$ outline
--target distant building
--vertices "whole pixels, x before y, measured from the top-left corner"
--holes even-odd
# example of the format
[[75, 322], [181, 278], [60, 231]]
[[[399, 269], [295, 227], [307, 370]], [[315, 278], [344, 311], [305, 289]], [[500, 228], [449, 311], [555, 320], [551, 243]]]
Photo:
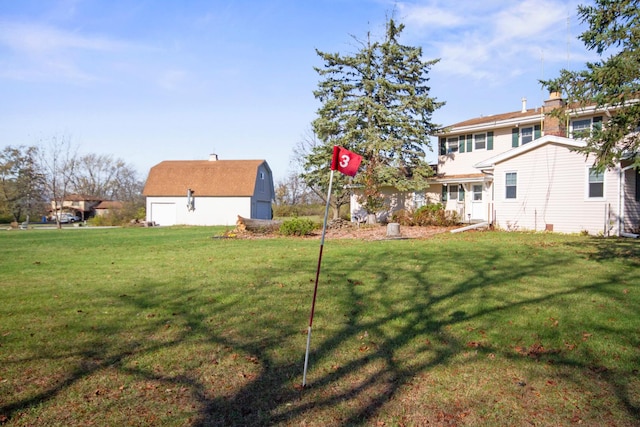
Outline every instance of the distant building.
[[272, 172], [265, 160], [218, 160], [217, 155], [212, 155], [209, 160], [173, 161], [164, 161], [151, 168], [143, 193], [146, 198], [147, 221], [162, 225], [235, 225], [238, 216], [256, 219], [272, 219], [272, 201], [274, 197], [274, 188]]

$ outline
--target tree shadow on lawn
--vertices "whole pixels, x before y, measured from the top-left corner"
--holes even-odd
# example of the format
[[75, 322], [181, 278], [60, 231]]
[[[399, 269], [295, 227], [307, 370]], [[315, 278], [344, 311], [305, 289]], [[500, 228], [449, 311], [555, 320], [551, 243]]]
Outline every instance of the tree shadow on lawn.
[[[193, 424], [199, 426], [222, 425], [262, 425], [307, 423], [321, 425], [350, 425], [369, 424], [379, 416], [379, 411], [419, 375], [434, 368], [446, 365], [462, 353], [469, 350], [468, 345], [449, 332], [451, 326], [464, 323], [500, 311], [536, 304], [543, 305], [560, 297], [603, 287], [615, 282], [616, 276], [601, 283], [583, 284], [564, 290], [516, 301], [506, 295], [502, 304], [474, 311], [461, 310], [445, 303], [452, 298], [461, 299], [498, 282], [507, 285], [533, 276], [545, 277], [548, 268], [564, 265], [570, 269], [569, 260], [555, 255], [533, 260], [525, 257], [503, 271], [492, 270], [493, 265], [505, 265], [498, 255], [488, 255], [476, 265], [473, 276], [444, 293], [438, 293], [438, 284], [429, 281], [429, 270], [451, 268], [450, 260], [461, 254], [450, 253], [438, 259], [419, 262], [420, 269], [402, 272], [415, 283], [405, 300], [413, 301], [402, 308], [396, 308], [397, 300], [380, 298], [394, 279], [393, 268], [384, 258], [363, 258], [358, 261], [357, 277], [370, 277], [374, 279], [347, 279], [355, 274], [346, 268], [343, 262], [327, 260], [325, 269], [334, 277], [332, 285], [346, 288], [340, 311], [346, 318], [340, 327], [324, 334], [310, 355], [309, 385], [304, 390], [297, 386], [301, 380], [303, 356], [284, 365], [271, 361], [263, 372], [230, 398], [217, 398], [207, 401], [199, 420]], [[638, 408], [633, 402], [628, 389], [620, 385], [615, 373], [603, 374], [602, 378], [610, 384], [632, 418], [639, 419]], [[597, 369], [595, 364], [578, 365], [572, 358], [548, 350], [549, 352], [525, 356], [545, 359], [552, 363], [574, 368]], [[480, 350], [486, 355], [494, 351], [509, 359], [521, 357], [516, 352], [488, 347]], [[266, 362], [269, 355], [257, 348], [244, 348]], [[378, 298], [378, 312], [373, 317], [366, 306]], [[351, 354], [336, 354], [336, 349], [351, 348]], [[423, 337], [438, 337], [438, 343], [426, 343]], [[412, 249], [403, 254], [394, 254], [402, 258], [412, 255]], [[321, 283], [321, 294], [328, 291], [328, 284]], [[579, 384], [585, 380], [576, 376], [575, 383]], [[414, 361], [410, 360], [411, 351], [416, 356]], [[322, 299], [317, 307], [322, 311]], [[392, 331], [391, 324], [399, 327]]]
[[[532, 304], [545, 304], [559, 297], [592, 289], [604, 288], [617, 280], [614, 276], [597, 283], [579, 284], [573, 288], [517, 300], [508, 292], [501, 296], [493, 296], [492, 304], [463, 304], [465, 299], [482, 298], [485, 287], [511, 284], [533, 277], [543, 277], [564, 263], [570, 269], [569, 259], [553, 254], [532, 259], [522, 256], [507, 263], [496, 254], [482, 253], [469, 276], [455, 285], [441, 286], [430, 272], [451, 270], [452, 263], [461, 253], [450, 252], [420, 260], [401, 271], [388, 256], [372, 257], [366, 254], [351, 254], [349, 262], [326, 253], [320, 287], [309, 368], [309, 386], [301, 389], [306, 323], [305, 315], [287, 313], [286, 318], [302, 318], [303, 324], [282, 324], [277, 312], [254, 318], [240, 297], [226, 302], [207, 300], [195, 289], [166, 291], [160, 283], [150, 282], [141, 285], [134, 295], [113, 297], [134, 310], [157, 310], [175, 306], [172, 322], [183, 326], [178, 333], [160, 339], [141, 342], [134, 340], [119, 345], [103, 343], [104, 348], [83, 348], [78, 352], [85, 360], [56, 384], [28, 398], [4, 405], [0, 411], [9, 420], [22, 411], [53, 399], [75, 383], [106, 369], [114, 369], [142, 381], [151, 381], [188, 390], [188, 396], [175, 404], [194, 406], [189, 424], [193, 426], [265, 425], [286, 424], [350, 425], [367, 424], [377, 419], [383, 407], [396, 397], [407, 392], [403, 389], [423, 373], [449, 364], [469, 347], [450, 328], [498, 312]], [[227, 358], [238, 355], [240, 362], [229, 379], [206, 380], [197, 367], [167, 372], [131, 362], [186, 343], [214, 345], [223, 348]], [[613, 371], [601, 375], [610, 382], [629, 414], [639, 420], [638, 408]], [[224, 332], [224, 328], [210, 322], [210, 315], [215, 312], [216, 319], [244, 314], [246, 335]], [[162, 335], [168, 326], [165, 318], [152, 319], [144, 326], [137, 326], [136, 336]], [[300, 344], [300, 355], [276, 358], [272, 355], [281, 346], [294, 345]], [[309, 265], [298, 262], [271, 268], [267, 275], [275, 278], [279, 269], [306, 271]], [[394, 246], [394, 257], [405, 259], [416, 256], [416, 246]], [[246, 267], [247, 281], [259, 282], [265, 275], [264, 267]], [[560, 354], [543, 354], [555, 363], [575, 368], [577, 362]], [[404, 288], [391, 287], [403, 295], [389, 295], [389, 284], [400, 280], [407, 283]], [[488, 347], [478, 349], [486, 353], [497, 351], [508, 357], [518, 357], [513, 352]], [[331, 300], [338, 307], [323, 308], [328, 291], [336, 294]], [[104, 334], [123, 333], [104, 324]], [[270, 330], [266, 337], [253, 331]], [[510, 268], [493, 269], [497, 265], [510, 265]], [[266, 300], [263, 311], [272, 308]], [[214, 363], [209, 356], [202, 363]], [[43, 362], [56, 355], [42, 357]], [[354, 257], [358, 268], [353, 271]], [[327, 316], [340, 315], [340, 320]], [[228, 393], [223, 388], [231, 383]]]

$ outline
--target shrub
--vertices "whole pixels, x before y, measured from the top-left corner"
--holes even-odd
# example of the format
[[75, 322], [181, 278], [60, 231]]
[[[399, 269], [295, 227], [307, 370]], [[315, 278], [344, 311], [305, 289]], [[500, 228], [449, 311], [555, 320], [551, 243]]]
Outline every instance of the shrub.
[[289, 236], [293, 235], [300, 236], [311, 234], [311, 233], [316, 227], [315, 223], [309, 219], [303, 218], [293, 218], [286, 221], [281, 225], [279, 230], [280, 234]]
[[441, 203], [437, 204], [431, 204], [420, 207], [414, 214], [414, 221], [415, 225], [424, 226], [434, 225], [437, 226], [448, 226], [455, 225], [460, 223], [460, 219], [456, 211], [446, 211]]
[[410, 226], [415, 225], [414, 216], [411, 212], [403, 209], [397, 211], [392, 214], [391, 218], [391, 222], [398, 223], [403, 226]]

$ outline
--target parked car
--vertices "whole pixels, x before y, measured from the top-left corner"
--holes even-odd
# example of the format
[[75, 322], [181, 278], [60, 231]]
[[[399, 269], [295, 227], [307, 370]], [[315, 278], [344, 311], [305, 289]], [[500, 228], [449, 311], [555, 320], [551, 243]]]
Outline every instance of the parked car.
[[80, 218], [77, 216], [66, 213], [62, 213], [61, 215], [60, 213], [60, 223], [72, 223], [80, 221]]

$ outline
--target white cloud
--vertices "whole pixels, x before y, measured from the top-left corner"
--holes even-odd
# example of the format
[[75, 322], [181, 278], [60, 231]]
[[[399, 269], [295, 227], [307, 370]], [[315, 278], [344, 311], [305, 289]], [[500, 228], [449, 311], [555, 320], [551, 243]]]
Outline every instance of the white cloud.
[[100, 51], [113, 51], [125, 48], [126, 44], [103, 37], [87, 36], [45, 25], [2, 22], [0, 25], [0, 42], [15, 51], [30, 54], [44, 54], [61, 50], [78, 49]]
[[407, 3], [399, 3], [397, 6], [401, 16], [401, 21], [408, 25], [415, 26], [419, 28], [448, 27], [453, 27], [463, 23], [463, 17], [452, 11], [450, 7], [442, 8], [435, 4], [425, 5], [415, 5]]
[[[578, 31], [578, 27], [568, 28], [567, 17], [576, 22], [576, 0], [527, 0], [515, 2], [508, 0], [487, 0], [482, 2], [463, 0], [454, 2], [435, 0], [419, 1], [398, 3], [399, 16], [407, 26], [407, 34], [411, 39], [410, 43], [423, 45], [425, 57], [442, 59], [434, 72], [498, 84], [512, 77], [540, 69], [543, 60], [566, 66], [568, 38], [575, 40], [575, 34], [570, 36], [568, 30]], [[574, 58], [583, 57], [583, 46], [573, 41]]]
[[126, 52], [137, 50], [148, 50], [147, 47], [136, 45], [100, 35], [87, 35], [43, 24], [0, 21], [0, 48], [5, 47], [12, 55], [11, 68], [3, 70], [0, 74], [6, 78], [25, 80], [65, 80], [79, 82], [101, 80], [100, 73], [104, 71], [91, 62], [85, 54], [95, 53], [116, 55]]

